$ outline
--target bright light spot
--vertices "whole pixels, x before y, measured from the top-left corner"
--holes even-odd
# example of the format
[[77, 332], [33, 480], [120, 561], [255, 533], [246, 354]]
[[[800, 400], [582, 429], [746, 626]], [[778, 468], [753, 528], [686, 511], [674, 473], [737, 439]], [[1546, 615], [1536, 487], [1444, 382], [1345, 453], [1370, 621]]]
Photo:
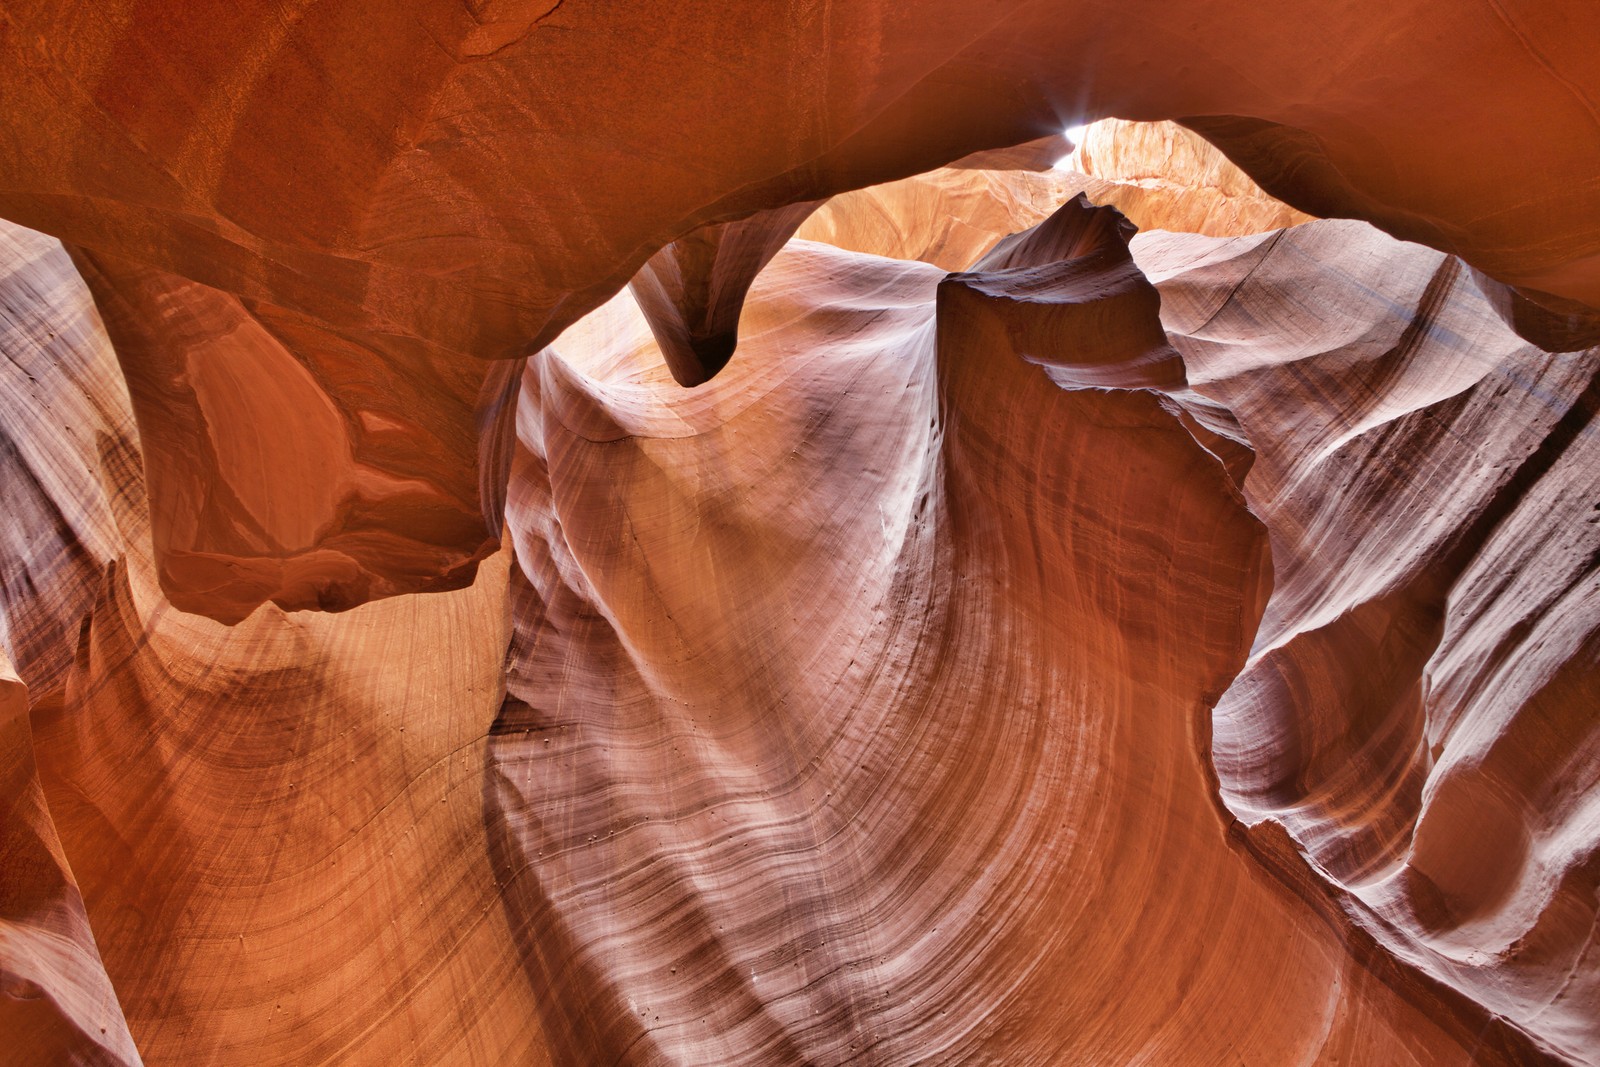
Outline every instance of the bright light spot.
[[1070, 171], [1077, 169], [1077, 161], [1079, 157], [1079, 148], [1087, 127], [1083, 125], [1075, 125], [1064, 129], [1063, 134], [1073, 145], [1072, 151], [1054, 162], [1053, 169]]

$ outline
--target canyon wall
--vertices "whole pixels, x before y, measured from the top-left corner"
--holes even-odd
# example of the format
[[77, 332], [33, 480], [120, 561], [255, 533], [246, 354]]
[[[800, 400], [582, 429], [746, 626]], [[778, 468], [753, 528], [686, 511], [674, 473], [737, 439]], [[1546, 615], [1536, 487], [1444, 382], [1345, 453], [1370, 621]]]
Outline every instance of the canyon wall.
[[123, 0], [100, 6], [16, 4], [0, 15], [0, 399], [0, 1063], [774, 1063], [1600, 1064], [1595, 643], [1600, 174], [1600, 15], [1558, 3], [1261, 12], [1256, 4], [836, 4], [767, 13], [736, 4], [219, 5]]

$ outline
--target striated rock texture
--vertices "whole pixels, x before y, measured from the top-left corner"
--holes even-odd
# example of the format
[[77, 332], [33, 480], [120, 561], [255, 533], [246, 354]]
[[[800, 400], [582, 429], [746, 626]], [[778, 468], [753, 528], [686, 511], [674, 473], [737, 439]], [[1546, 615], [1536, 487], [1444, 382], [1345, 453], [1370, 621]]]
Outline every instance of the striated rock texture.
[[924, 261], [948, 271], [960, 271], [973, 264], [1002, 237], [1028, 229], [1049, 216], [1071, 196], [1072, 181], [1050, 170], [1001, 169], [997, 170], [949, 167], [897, 181], [842, 194], [831, 198], [796, 231], [799, 238], [895, 259]]
[[1161, 284], [1164, 317], [1199, 392], [1227, 406], [1258, 454], [1243, 491], [1271, 532], [1276, 584], [1248, 664], [1216, 709], [1215, 760], [1227, 804], [1259, 833], [1281, 825], [1379, 944], [1584, 1063], [1600, 1059], [1600, 964], [1589, 956], [1600, 907], [1598, 895], [1596, 658], [1600, 501], [1595, 449], [1600, 349], [1559, 357], [1535, 350], [1506, 330], [1468, 270], [1428, 249], [1391, 243], [1356, 223], [1321, 222], [1280, 234], [1215, 243], [1158, 233], [1138, 239], [1139, 260]]
[[816, 202], [804, 202], [755, 214], [736, 221], [704, 226], [665, 246], [646, 263], [629, 283], [674, 378], [684, 386], [700, 385], [724, 368], [736, 348], [739, 315], [749, 288], [759, 272], [783, 246], [816, 207]]
[[9, 1063], [137, 1064], [139, 1056], [104, 967], [76, 880], [37, 771], [30, 705], [44, 707], [61, 700], [80, 620], [89, 609], [101, 570], [119, 548], [107, 501], [117, 475], [137, 468], [126, 394], [88, 294], [58, 242], [11, 225], [0, 225], [0, 386], [6, 418], [0, 422], [0, 665], [0, 1035], [0, 1057]]
[[[1080, 192], [1095, 204], [1115, 207], [1140, 228], [1230, 236], [1254, 234], [1305, 223], [1310, 217], [1274, 199], [1200, 136], [1173, 123], [1135, 123], [1104, 119], [1081, 132], [1082, 145], [1056, 136], [1002, 151], [979, 153], [928, 173], [833, 196], [800, 224], [797, 237], [892, 258], [921, 260], [953, 271], [967, 268], [1003, 237], [1032, 227]], [[1501, 285], [1497, 293], [1508, 302], [1511, 292]], [[1509, 322], [1516, 311], [1506, 302], [1504, 312]]]
[[62, 708], [34, 718], [41, 777], [109, 976], [145, 1063], [546, 1063], [535, 990], [522, 980], [514, 939], [498, 905], [498, 876], [484, 849], [481, 766], [504, 646], [504, 556], [487, 561], [471, 590], [387, 601], [340, 615], [289, 615], [264, 607], [234, 629], [174, 609], [157, 593], [150, 564], [131, 553], [109, 572], [88, 621]]
[[[1265, 13], [1259, 4], [1089, 3], [600, 4], [21, 3], [0, 10], [0, 215], [0, 243], [0, 1064], [1413, 1064], [1600, 1064], [1594, 623], [1600, 264], [1599, 13], [1558, 2], [1339, 6]], [[1141, 121], [1092, 124], [1064, 170], [1060, 129], [1112, 113]]]
[[342, 610], [399, 592], [449, 590], [470, 584], [479, 560], [496, 551], [516, 375], [514, 362], [456, 364], [409, 343], [374, 345], [340, 335], [296, 313], [248, 301], [145, 266], [79, 250], [75, 257], [103, 313], [140, 423], [151, 504], [152, 534], [162, 588], [176, 607], [232, 624], [267, 600], [286, 609]]
[[[0, 144], [0, 214], [89, 250], [114, 337], [149, 379], [170, 380], [170, 367], [147, 348], [187, 346], [173, 300], [251, 354], [229, 362], [298, 362], [274, 378], [306, 405], [305, 439], [350, 455], [303, 479], [307, 503], [229, 498], [208, 472], [251, 462], [251, 447], [210, 436], [201, 397], [230, 391], [217, 382], [174, 412], [173, 444], [193, 485], [150, 478], [162, 588], [189, 608], [231, 622], [258, 603], [346, 608], [374, 597], [465, 585], [493, 543], [502, 448], [474, 457], [464, 444], [501, 392], [474, 388], [478, 359], [530, 356], [622, 286], [664, 246], [700, 228], [906, 175], [1106, 115], [1184, 119], [1279, 198], [1319, 216], [1352, 215], [1458, 255], [1509, 287], [1506, 300], [1546, 345], [1587, 343], [1600, 305], [1600, 141], [1595, 137], [1600, 9], [1552, 0], [1517, 7], [1429, 0], [1391, 11], [1327, 7], [1262, 15], [1258, 3], [971, 3], [936, 0], [911, 7], [868, 0], [759, 15], [735, 0], [685, 7], [656, 3], [306, 4], [119, 0], [91, 5], [21, 2], [5, 12], [0, 112], [15, 117]], [[407, 425], [406, 391], [425, 379], [444, 395], [422, 426]], [[449, 464], [447, 470], [394, 452], [396, 433]], [[395, 511], [418, 515], [412, 536], [396, 542]], [[696, 317], [686, 330], [726, 338], [724, 326]], [[182, 512], [214, 513], [193, 532]], [[1516, 160], [1514, 176], [1485, 160]]]
[[[739, 360], [701, 391], [677, 393], [631, 361], [627, 331], [614, 330], [615, 347], [546, 352], [526, 372], [509, 509], [517, 554], [512, 665], [491, 751], [490, 849], [513, 876], [506, 894], [558, 1061], [656, 1063], [1221, 1061], [1470, 1063], [1460, 1038], [1348, 958], [1337, 934], [1227, 841], [1202, 761], [1206, 707], [1238, 669], [1262, 602], [1265, 537], [1211, 457], [1148, 387], [1182, 372], [1154, 317], [1155, 293], [1131, 266], [1112, 213], [1074, 205], [965, 275], [797, 243], [756, 282]], [[1508, 1062], [1504, 1036], [1491, 1028], [1479, 1062]], [[1051, 379], [1093, 372], [1098, 389], [1063, 389]]]
[[[1526, 1063], [1555, 1047], [1586, 1063], [1586, 1047], [1529, 1012], [1508, 1027], [1449, 976], [1392, 962], [1357, 906], [1317, 896], [1296, 856], [1226, 832], [1215, 784], [1246, 819], [1226, 725], [1267, 597], [1273, 509], [1264, 528], [1235, 488], [1249, 408], [1207, 380], [1202, 342], [1181, 333], [1178, 294], [1162, 331], [1157, 294], [1126, 251], [1127, 224], [1078, 200], [961, 273], [799, 242], [756, 282], [739, 361], [702, 389], [684, 393], [668, 380], [645, 320], [626, 293], [523, 373], [507, 513], [516, 546], [509, 601], [498, 556], [469, 591], [374, 604], [331, 618], [260, 609], [234, 629], [172, 610], [155, 586], [137, 467], [114, 468], [116, 449], [91, 465], [113, 490], [82, 500], [112, 556], [83, 563], [95, 589], [60, 695], [33, 715], [42, 783], [105, 967], [58, 981], [66, 998], [113, 987], [146, 1062], [830, 1062], [1073, 1061]], [[1212, 277], [1223, 308], [1239, 271], [1278, 274], [1206, 238], [1141, 241], [1144, 266], [1168, 291]], [[1362, 268], [1411, 253], [1355, 224], [1318, 223], [1291, 234], [1331, 234], [1315, 265], [1349, 247], [1357, 279], [1429, 313], [1439, 299]], [[101, 417], [130, 449], [129, 417], [92, 318], [73, 348], [85, 366], [50, 367], [45, 382], [64, 393], [99, 381]], [[1222, 692], [1216, 772], [1207, 757], [1208, 710]], [[1287, 240], [1271, 234], [1221, 245], [1240, 252]], [[1456, 839], [1444, 853], [1469, 864], [1475, 842]], [[1495, 991], [1533, 985], [1501, 966]], [[44, 1027], [30, 1032], [48, 1049], [73, 1047]], [[500, 683], [508, 603], [512, 658]], [[1474, 289], [1478, 318], [1506, 335]]]
[[1215, 236], [1233, 236], [1273, 230], [1305, 223], [1312, 218], [1265, 193], [1255, 182], [1197, 133], [1173, 122], [1147, 123], [1106, 119], [1089, 125], [1072, 151], [1059, 161], [1057, 167], [1084, 177], [1073, 182], [1097, 203], [1113, 205], [1138, 224], [1140, 229], [1197, 232]]
[[8, 226], [0, 237], [0, 303], [7, 317], [0, 385], [11, 398], [3, 459], [6, 642], [29, 691], [0, 670], [5, 813], [0, 825], [0, 1063], [190, 1063], [544, 1063], [533, 992], [524, 984], [483, 844], [480, 755], [498, 702], [505, 637], [505, 555], [491, 558], [470, 591], [387, 602], [335, 617], [261, 609], [234, 629], [175, 609], [157, 589], [131, 405], [87, 290], [57, 242]]
[[5, 801], [0, 806], [0, 971], [0, 1023], [8, 1040], [3, 1055], [8, 1063], [50, 1063], [64, 1060], [92, 1064], [138, 1064], [139, 1058], [98, 951], [81, 896], [53, 824], [36, 769], [28, 712], [27, 692], [8, 661], [0, 653], [0, 787]]

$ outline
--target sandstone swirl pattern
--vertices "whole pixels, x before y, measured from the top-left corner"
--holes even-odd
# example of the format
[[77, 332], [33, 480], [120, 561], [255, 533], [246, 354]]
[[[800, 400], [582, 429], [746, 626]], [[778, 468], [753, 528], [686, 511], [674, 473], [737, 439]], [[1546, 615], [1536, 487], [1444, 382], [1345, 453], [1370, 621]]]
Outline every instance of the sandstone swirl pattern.
[[179, 1062], [542, 1062], [542, 1041], [483, 849], [479, 756], [498, 701], [504, 628], [505, 559], [491, 559], [470, 591], [390, 602], [342, 615], [291, 615], [265, 608], [234, 629], [174, 609], [158, 590], [130, 400], [86, 289], [57, 242], [8, 226], [0, 302], [7, 310], [5, 387], [30, 396], [6, 436], [5, 619], [22, 686], [0, 674], [6, 763], [5, 876], [0, 885], [0, 1010], [7, 1039], [0, 1061], [17, 1064]]
[[[663, 388], [640, 323], [619, 300], [605, 330], [533, 361], [525, 378], [509, 508], [519, 562], [509, 693], [491, 744], [491, 849], [514, 875], [507, 894], [559, 1059], [655, 1063], [844, 1061], [1215, 1062], [1232, 1052], [1247, 1062], [1517, 1062], [1537, 1053], [1487, 1016], [1440, 1024], [1416, 1005], [1439, 994], [1402, 975], [1391, 988], [1345, 954], [1340, 937], [1223, 834], [1206, 761], [1207, 709], [1239, 668], [1267, 588], [1266, 533], [1246, 511], [1222, 462], [1198, 444], [1159, 385], [1184, 398], [1183, 367], [1154, 322], [1155, 296], [1126, 257], [1113, 216], [1074, 205], [965, 275], [798, 243], [777, 258], [752, 293], [741, 359], [711, 385], [687, 395]], [[1075, 375], [1095, 378], [1099, 388], [1060, 387]]]
[[[1552, 357], [1511, 335], [1460, 262], [1415, 246], [1394, 246], [1354, 223], [1319, 222], [1293, 231], [1219, 242], [1161, 233], [1139, 238], [1139, 259], [1161, 283], [1164, 316], [1199, 391], [1229, 407], [1258, 454], [1243, 491], [1271, 530], [1276, 586], [1247, 667], [1217, 708], [1216, 761], [1226, 801], [1248, 823], [1281, 823], [1324, 876], [1350, 896], [1352, 915], [1387, 948], [1588, 1063], [1600, 1045], [1600, 968], [1588, 957], [1597, 918], [1595, 650], [1600, 487], [1594, 472], [1600, 350]], [[1315, 310], [1293, 295], [1315, 290]]]
[[[0, 216], [61, 238], [77, 251], [133, 385], [134, 408], [160, 407], [165, 434], [148, 433], [156, 561], [164, 592], [184, 609], [232, 623], [260, 604], [339, 611], [386, 595], [463, 588], [497, 544], [507, 439], [479, 425], [503, 426], [510, 375], [489, 380], [482, 360], [532, 356], [664, 254], [672, 261], [711, 229], [1030, 140], [1109, 114], [1186, 121], [1285, 202], [1320, 216], [1353, 216], [1459, 256], [1502, 286], [1504, 313], [1546, 348], [1586, 348], [1600, 336], [1600, 90], [1590, 42], [1600, 37], [1600, 8], [1551, 0], [1525, 5], [1424, 0], [1397, 12], [1313, 5], [1264, 17], [1252, 0], [1089, 3], [847, 0], [814, 12], [753, 16], [744, 0], [695, 4], [394, 1], [352, 7], [299, 0], [104, 0], [95, 4], [24, 1], [4, 13]], [[681, 366], [709, 367], [725, 357], [732, 308], [748, 270], [673, 295], [683, 336], [662, 333]], [[279, 425], [275, 466], [233, 424]], [[734, 255], [689, 251], [690, 275]], [[269, 397], [295, 414], [260, 420]], [[1516, 159], [1516, 181], [1485, 161]]]
[[[1578, 436], [1558, 390], [1581, 391], [1588, 357], [1548, 357], [1515, 340], [1454, 261], [1341, 222], [1233, 241], [1158, 234], [1134, 242], [1164, 304], [1126, 252], [1119, 217], [1076, 201], [963, 274], [801, 241], [777, 257], [751, 294], [741, 358], [706, 388], [684, 393], [668, 381], [646, 322], [625, 293], [523, 373], [507, 512], [515, 544], [507, 637], [503, 556], [465, 593], [408, 598], [319, 619], [263, 609], [232, 629], [170, 609], [155, 584], [129, 406], [84, 293], [51, 243], [17, 230], [16, 300], [80, 308], [20, 334], [64, 337], [61, 358], [34, 364], [35, 388], [90, 401], [73, 422], [97, 429], [93, 451], [35, 491], [36, 507], [70, 502], [82, 531], [11, 551], [33, 569], [77, 584], [7, 606], [17, 628], [78, 596], [81, 633], [14, 642], [37, 679], [33, 736], [53, 821], [27, 820], [44, 847], [26, 909], [53, 899], [63, 919], [17, 930], [77, 930], [79, 971], [30, 971], [66, 1026], [26, 1024], [39, 1044], [110, 1063], [146, 1061], [717, 1062], [1135, 1061], [1530, 1063], [1549, 1047], [1586, 1061], [1582, 896], [1539, 894], [1540, 877], [1465, 878], [1457, 885], [1531, 897], [1557, 961], [1495, 951], [1494, 925], [1438, 936], [1453, 915], [1362, 891], [1371, 839], [1395, 853], [1383, 770], [1409, 751], [1382, 717], [1359, 736], [1317, 702], [1261, 695], [1275, 634], [1306, 631], [1308, 590], [1388, 573], [1294, 545], [1306, 527], [1280, 468], [1336, 456], [1382, 420], [1521, 364], [1566, 370], [1519, 380], [1545, 455], [1521, 492]], [[1502, 854], [1447, 806], [1430, 816], [1458, 830], [1414, 865], [1428, 882]], [[1321, 899], [1261, 821], [1270, 814], [1349, 897]], [[1237, 322], [1284, 305], [1280, 288], [1322, 292], [1341, 318]], [[1381, 793], [1325, 803], [1330, 786], [1278, 765], [1328, 766], [1332, 744], [1350, 781]], [[1230, 835], [1207, 754], [1209, 708], [1218, 698], [1216, 741], [1222, 798], [1256, 830]], [[1269, 414], [1324, 411], [1287, 445]], [[1429, 343], [1474, 359], [1439, 381]], [[1581, 878], [1580, 847], [1545, 865]], [[499, 715], [499, 649], [512, 651]], [[1338, 500], [1312, 479], [1316, 508]], [[1295, 408], [1276, 391], [1313, 389]], [[944, 195], [926, 182], [896, 196]]]
[[[1269, 12], [1244, 0], [787, 5], [491, 0], [467, 4], [18, 0], [0, 13], [0, 217], [0, 248], [0, 1064], [48, 1064], [1492, 1064], [1600, 1064], [1596, 638], [1600, 301], [1600, 9], [1554, 1], [1329, 5]], [[1114, 113], [1149, 121], [1091, 124], [1064, 167], [1061, 129]]]
[[49, 1063], [71, 1055], [81, 1063], [137, 1063], [137, 1053], [101, 956], [37, 766], [30, 707], [41, 711], [60, 703], [71, 663], [78, 622], [90, 608], [101, 569], [120, 549], [107, 498], [116, 488], [106, 482], [137, 467], [126, 397], [90, 298], [58, 241], [7, 224], [0, 231], [1, 390], [7, 415], [0, 433], [0, 498], [6, 520], [0, 527], [0, 1025], [8, 1063]]

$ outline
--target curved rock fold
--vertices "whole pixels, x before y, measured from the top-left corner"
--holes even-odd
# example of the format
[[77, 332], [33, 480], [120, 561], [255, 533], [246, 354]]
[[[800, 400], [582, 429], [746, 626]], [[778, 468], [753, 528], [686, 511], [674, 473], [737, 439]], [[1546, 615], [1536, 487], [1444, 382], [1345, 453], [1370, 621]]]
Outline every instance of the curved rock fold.
[[1174, 0], [664, 5], [651, 0], [368, 4], [18, 0], [1, 11], [0, 222], [0, 1064], [1221, 1064], [1600, 1065], [1600, 626], [1600, 7], [1547, 0], [1296, 6]]

